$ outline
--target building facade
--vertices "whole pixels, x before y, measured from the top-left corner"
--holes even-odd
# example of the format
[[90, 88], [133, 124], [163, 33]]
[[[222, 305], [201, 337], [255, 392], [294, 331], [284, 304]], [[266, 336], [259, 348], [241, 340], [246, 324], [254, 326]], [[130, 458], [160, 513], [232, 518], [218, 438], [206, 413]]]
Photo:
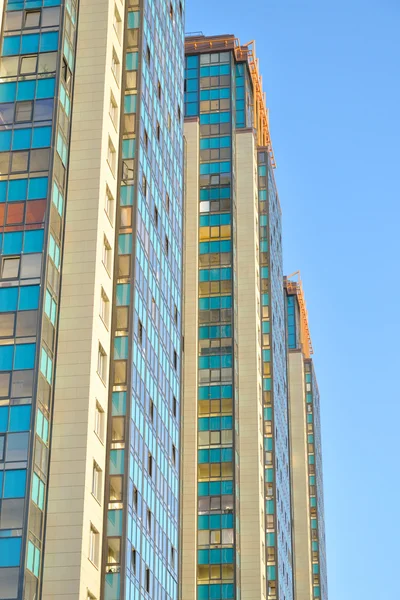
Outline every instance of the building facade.
[[290, 407], [290, 430], [292, 474], [293, 522], [295, 565], [294, 577], [295, 585], [295, 600], [328, 600], [327, 572], [325, 538], [323, 480], [320, 412], [320, 398], [312, 358], [312, 346], [309, 330], [307, 313], [301, 281], [299, 276], [285, 279], [287, 311], [287, 323], [289, 358], [288, 365]]
[[292, 536], [285, 307], [283, 286], [280, 207], [273, 174], [274, 160], [269, 133], [267, 112], [253, 45], [241, 46], [234, 36], [186, 37], [185, 110], [185, 133], [187, 150], [185, 263], [186, 267], [182, 506], [182, 598], [268, 600], [293, 600]]
[[1, 3], [2, 36], [0, 70], [0, 263], [0, 599], [178, 598], [180, 422], [182, 331], [183, 142], [184, 2], [153, 0], [86, 0], [8, 0]]

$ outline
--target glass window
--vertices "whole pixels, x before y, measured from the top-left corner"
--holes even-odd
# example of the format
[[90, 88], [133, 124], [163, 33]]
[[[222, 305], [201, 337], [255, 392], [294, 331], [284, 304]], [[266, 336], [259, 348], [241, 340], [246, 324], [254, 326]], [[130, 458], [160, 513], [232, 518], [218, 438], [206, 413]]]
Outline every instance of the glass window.
[[3, 500], [1, 505], [0, 528], [3, 529], [12, 529], [21, 528], [23, 524], [24, 508], [24, 499], [14, 499], [10, 500]]
[[4, 476], [4, 491], [3, 498], [22, 498], [25, 496], [26, 474], [26, 470], [11, 470], [9, 471], [5, 471]]
[[20, 72], [21, 75], [29, 74], [33, 74], [36, 73], [37, 61], [37, 56], [28, 56], [26, 57], [21, 57]]
[[29, 433], [15, 433], [11, 434], [8, 434], [7, 438], [6, 457], [6, 461], [11, 462], [15, 462], [26, 461], [28, 452]]
[[21, 261], [21, 276], [20, 274], [21, 279], [26, 278], [36, 278], [40, 277], [41, 272], [41, 268], [42, 254], [31, 254], [22, 256]]
[[20, 122], [31, 121], [32, 117], [33, 102], [31, 101], [16, 102], [16, 108], [15, 121]]
[[33, 10], [31, 11], [26, 11], [25, 14], [24, 24], [24, 28], [34, 28], [39, 27], [41, 11], [39, 10]]
[[99, 535], [98, 531], [95, 529], [93, 525], [90, 526], [89, 539], [89, 560], [96, 565], [97, 565], [98, 557], [98, 553]]
[[25, 371], [15, 371], [12, 373], [12, 377], [11, 398], [27, 398], [32, 396], [33, 378], [33, 370], [29, 370]]
[[0, 578], [1, 582], [0, 591], [0, 599], [17, 598], [18, 588], [19, 568], [4, 568], [0, 570]]
[[9, 279], [18, 278], [19, 275], [20, 259], [19, 257], [11, 257], [9, 258], [3, 258], [2, 265], [2, 271], [1, 275], [2, 279]]

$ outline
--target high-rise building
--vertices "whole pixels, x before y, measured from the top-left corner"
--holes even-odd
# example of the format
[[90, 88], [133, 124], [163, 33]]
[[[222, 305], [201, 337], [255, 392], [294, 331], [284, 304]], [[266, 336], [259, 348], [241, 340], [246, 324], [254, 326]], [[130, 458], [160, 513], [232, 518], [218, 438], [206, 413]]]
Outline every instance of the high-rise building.
[[328, 600], [326, 553], [325, 542], [323, 481], [320, 414], [320, 398], [312, 358], [312, 347], [302, 283], [299, 274], [285, 279], [286, 299], [287, 304], [288, 358], [288, 369], [290, 408], [290, 428], [293, 516], [295, 600]]
[[293, 600], [292, 534], [286, 338], [281, 239], [281, 212], [273, 174], [274, 164], [264, 95], [253, 44], [242, 46], [233, 35], [207, 37], [199, 36], [186, 37], [185, 112], [185, 132], [187, 159], [185, 237], [185, 324], [182, 501], [182, 600], [198, 599]]
[[0, 599], [18, 600], [178, 598], [179, 496], [180, 441], [183, 190], [183, 79], [184, 65], [183, 0], [114, 0], [3, 0], [0, 12], [2, 23], [0, 75]]

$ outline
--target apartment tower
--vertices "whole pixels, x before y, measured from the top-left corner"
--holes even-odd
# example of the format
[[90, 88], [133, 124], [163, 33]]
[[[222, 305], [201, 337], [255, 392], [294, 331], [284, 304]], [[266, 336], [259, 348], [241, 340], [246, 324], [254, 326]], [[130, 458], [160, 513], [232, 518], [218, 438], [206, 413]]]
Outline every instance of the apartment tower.
[[154, 0], [5, 0], [1, 2], [0, 119], [0, 598], [7, 600], [178, 598], [179, 496], [180, 441], [183, 190], [183, 81], [184, 65], [183, 2]]
[[319, 391], [311, 356], [313, 352], [304, 295], [299, 273], [285, 279], [287, 310], [289, 396], [290, 400], [290, 428], [293, 516], [295, 600], [328, 600], [326, 553], [325, 542], [323, 481]]
[[242, 46], [233, 35], [206, 37], [198, 35], [186, 37], [185, 108], [185, 133], [187, 162], [185, 230], [185, 326], [182, 497], [182, 600], [240, 599], [249, 600], [293, 600], [292, 540], [286, 338], [281, 245], [281, 212], [273, 174], [275, 166], [268, 126], [268, 115], [253, 43]]

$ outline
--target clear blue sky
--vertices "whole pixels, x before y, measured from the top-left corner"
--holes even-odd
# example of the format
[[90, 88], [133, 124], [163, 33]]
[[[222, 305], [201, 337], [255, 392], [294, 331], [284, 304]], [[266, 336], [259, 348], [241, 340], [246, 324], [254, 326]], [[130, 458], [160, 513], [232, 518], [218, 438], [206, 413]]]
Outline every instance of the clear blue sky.
[[400, 327], [399, 323], [400, 259], [399, 147], [400, 143], [400, 4], [398, 0], [253, 0], [187, 0], [186, 32], [201, 31], [206, 34], [234, 33], [244, 43], [255, 39], [269, 107], [272, 138], [278, 167], [276, 175], [283, 213], [285, 270], [288, 274], [300, 268], [305, 289], [314, 348], [314, 357], [322, 401], [324, 469], [330, 600], [396, 600], [400, 598], [398, 582], [399, 496], [399, 420]]

